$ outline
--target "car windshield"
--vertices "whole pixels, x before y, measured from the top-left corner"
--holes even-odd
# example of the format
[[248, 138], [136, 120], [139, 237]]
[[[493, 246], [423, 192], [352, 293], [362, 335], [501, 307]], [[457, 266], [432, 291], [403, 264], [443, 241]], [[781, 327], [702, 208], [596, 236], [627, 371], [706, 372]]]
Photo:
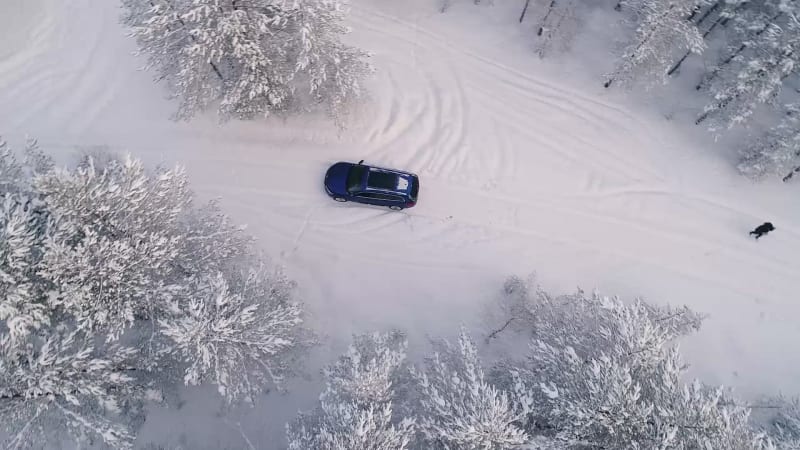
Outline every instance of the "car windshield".
[[348, 192], [353, 192], [359, 190], [361, 187], [361, 182], [363, 178], [366, 168], [363, 166], [353, 166], [350, 170], [347, 179], [347, 188]]
[[368, 177], [367, 184], [370, 188], [393, 191], [398, 189], [398, 176], [395, 174], [387, 172], [375, 170], [371, 170]]

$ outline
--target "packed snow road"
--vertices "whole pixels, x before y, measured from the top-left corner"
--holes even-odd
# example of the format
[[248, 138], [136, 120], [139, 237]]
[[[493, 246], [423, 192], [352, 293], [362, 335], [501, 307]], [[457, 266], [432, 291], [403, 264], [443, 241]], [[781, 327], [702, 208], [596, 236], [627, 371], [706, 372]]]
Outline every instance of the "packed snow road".
[[[337, 341], [346, 340], [352, 332], [393, 325], [420, 332], [439, 332], [476, 319], [480, 307], [494, 295], [506, 275], [537, 271], [546, 287], [561, 291], [595, 287], [630, 298], [639, 294], [655, 302], [685, 303], [712, 316], [685, 351], [696, 372], [709, 382], [738, 386], [742, 390], [800, 392], [800, 355], [785, 351], [785, 344], [800, 341], [798, 290], [800, 282], [800, 213], [793, 190], [778, 185], [752, 186], [732, 172], [729, 164], [685, 138], [671, 125], [632, 110], [606, 92], [551, 77], [524, 45], [502, 40], [503, 32], [487, 25], [488, 40], [469, 33], [481, 20], [466, 13], [439, 15], [431, 2], [416, 0], [420, 8], [393, 6], [371, 0], [354, 0], [352, 41], [372, 52], [376, 72], [369, 99], [346, 132], [338, 133], [330, 123], [312, 118], [218, 125], [212, 116], [178, 124], [168, 119], [176, 105], [166, 101], [162, 86], [154, 84], [120, 25], [115, 2], [100, 0], [10, 0], [0, 5], [3, 38], [0, 42], [0, 131], [11, 143], [20, 143], [26, 134], [38, 137], [43, 147], [67, 155], [77, 146], [102, 145], [141, 156], [149, 161], [185, 164], [197, 192], [205, 198], [220, 196], [231, 214], [261, 240], [266, 251], [288, 268], [318, 327]], [[401, 212], [331, 202], [322, 190], [322, 175], [332, 161], [360, 161], [419, 173], [422, 187], [417, 207]], [[756, 243], [746, 232], [767, 219], [778, 229]]]

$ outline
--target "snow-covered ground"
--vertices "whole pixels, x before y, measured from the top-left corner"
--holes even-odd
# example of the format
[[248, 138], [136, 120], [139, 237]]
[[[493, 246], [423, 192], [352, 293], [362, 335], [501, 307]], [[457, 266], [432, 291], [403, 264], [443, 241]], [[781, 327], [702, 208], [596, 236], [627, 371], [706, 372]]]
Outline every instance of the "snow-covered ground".
[[[197, 192], [205, 198], [221, 196], [226, 209], [260, 239], [265, 250], [299, 282], [299, 293], [311, 311], [314, 323], [337, 351], [353, 332], [398, 325], [416, 335], [449, 333], [462, 322], [479, 323], [481, 307], [492, 299], [506, 275], [537, 271], [546, 289], [569, 292], [578, 285], [629, 298], [639, 295], [658, 303], [686, 304], [711, 315], [701, 332], [683, 347], [694, 373], [708, 382], [730, 384], [743, 393], [800, 393], [800, 321], [800, 212], [795, 188], [770, 184], [751, 185], [708, 142], [612, 90], [603, 90], [597, 74], [539, 60], [532, 54], [522, 32], [513, 28], [515, 10], [459, 7], [440, 15], [433, 1], [353, 0], [352, 42], [372, 52], [376, 71], [369, 100], [344, 133], [316, 117], [219, 125], [210, 115], [184, 124], [168, 120], [176, 105], [164, 99], [163, 86], [154, 84], [118, 21], [117, 2], [105, 0], [3, 0], [0, 4], [0, 135], [19, 145], [27, 134], [38, 138], [44, 149], [68, 155], [78, 146], [103, 145], [157, 162], [185, 164]], [[321, 187], [322, 175], [330, 162], [359, 159], [418, 172], [422, 183], [418, 207], [401, 212], [330, 202]], [[778, 230], [756, 243], [746, 232], [768, 219]], [[596, 61], [596, 54], [573, 60]]]

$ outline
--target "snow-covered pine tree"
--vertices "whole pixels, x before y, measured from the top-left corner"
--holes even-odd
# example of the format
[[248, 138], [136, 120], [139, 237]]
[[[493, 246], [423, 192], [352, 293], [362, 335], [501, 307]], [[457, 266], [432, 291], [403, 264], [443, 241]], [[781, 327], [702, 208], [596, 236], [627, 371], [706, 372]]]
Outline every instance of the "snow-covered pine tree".
[[800, 22], [794, 14], [787, 14], [784, 23], [779, 27], [770, 27], [764, 32], [760, 34], [741, 63], [741, 67], [734, 73], [711, 86], [712, 102], [705, 107], [703, 112], [695, 122], [699, 124], [709, 120], [711, 131], [728, 128], [747, 122], [757, 107], [765, 104], [774, 105], [780, 93], [785, 79], [794, 74], [800, 69]]
[[398, 412], [397, 391], [402, 388], [404, 376], [407, 372], [405, 335], [398, 332], [357, 335], [346, 353], [334, 364], [325, 370], [326, 390], [320, 395], [320, 406], [314, 411], [300, 414], [296, 420], [286, 426], [290, 450], [348, 450], [353, 449], [376, 450], [401, 450], [410, 448], [415, 432], [415, 421], [410, 418], [403, 418]]
[[779, 125], [745, 148], [738, 167], [741, 173], [752, 179], [759, 180], [771, 176], [775, 176], [787, 181], [793, 177], [795, 173], [800, 172], [800, 104], [791, 104], [786, 106], [785, 116]]
[[59, 433], [65, 427], [76, 440], [99, 439], [113, 448], [127, 448], [131, 446], [133, 438], [126, 426], [108, 419], [106, 415], [119, 412], [119, 400], [129, 394], [132, 377], [128, 375], [128, 363], [135, 353], [134, 349], [112, 344], [96, 348], [96, 339], [92, 334], [71, 328], [64, 324], [40, 329], [34, 334], [29, 334], [23, 342], [13, 340], [4, 332], [0, 321], [0, 423], [8, 439], [3, 448], [26, 448], [49, 442], [64, 442], [65, 436]]
[[638, 79], [652, 80], [656, 82], [666, 82], [667, 74], [677, 52], [688, 51], [700, 54], [706, 47], [696, 24], [686, 19], [696, 6], [696, 0], [624, 0], [621, 5], [633, 14], [636, 26], [635, 34], [630, 44], [626, 46], [616, 68], [608, 77], [603, 86], [609, 87], [613, 84], [629, 84]]
[[289, 370], [290, 353], [302, 345], [299, 326], [302, 322], [302, 309], [291, 298], [292, 283], [279, 273], [269, 274], [264, 267], [260, 269], [250, 269], [235, 278], [219, 274], [195, 281], [198, 285], [185, 305], [172, 317], [160, 320], [160, 332], [170, 340], [168, 348], [187, 364], [183, 381], [190, 386], [209, 382], [215, 384], [220, 394], [229, 402], [241, 399], [251, 402], [270, 385], [278, 385]]
[[526, 431], [527, 420], [533, 415], [533, 397], [523, 390], [514, 389], [505, 391], [493, 385], [486, 377], [475, 344], [462, 328], [457, 349], [446, 341], [436, 342], [434, 354], [426, 359], [425, 369], [413, 371], [419, 389], [419, 429], [427, 443], [424, 447], [433, 449], [496, 450], [521, 447], [532, 449], [539, 448]]
[[533, 418], [545, 432], [567, 446], [594, 446], [606, 448], [758, 448], [760, 438], [748, 424], [748, 410], [734, 405], [723, 390], [706, 387], [698, 383], [686, 384], [683, 380], [685, 368], [673, 340], [698, 327], [701, 317], [687, 309], [657, 308], [640, 301], [629, 304], [595, 294], [588, 296], [580, 292], [567, 296], [551, 297], [537, 288], [518, 281], [512, 284], [513, 303], [528, 305], [517, 310], [526, 311], [525, 319], [533, 336], [527, 361], [498, 376], [510, 387], [526, 386], [539, 412]]
[[126, 10], [124, 21], [132, 30], [141, 50], [148, 58], [148, 67], [158, 70], [160, 80], [166, 80], [174, 97], [181, 101], [175, 118], [188, 119], [216, 103], [222, 120], [231, 118], [248, 119], [310, 106], [306, 100], [323, 107], [336, 118], [345, 111], [347, 105], [361, 94], [361, 84], [370, 69], [365, 61], [366, 53], [342, 43], [341, 38], [348, 30], [342, 25], [344, 14], [343, 0], [298, 0], [291, 2], [274, 0], [123, 0]]

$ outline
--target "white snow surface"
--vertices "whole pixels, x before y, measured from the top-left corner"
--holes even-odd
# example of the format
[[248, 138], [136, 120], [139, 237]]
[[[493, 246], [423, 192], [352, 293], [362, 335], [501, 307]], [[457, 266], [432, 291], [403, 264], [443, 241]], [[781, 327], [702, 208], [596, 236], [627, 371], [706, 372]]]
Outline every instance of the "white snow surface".
[[[43, 149], [69, 156], [77, 146], [103, 145], [144, 158], [148, 163], [184, 164], [200, 197], [218, 197], [237, 222], [246, 223], [265, 249], [299, 284], [299, 295], [313, 314], [312, 323], [340, 348], [352, 333], [397, 325], [417, 335], [452, 333], [461, 322], [480, 323], [480, 309], [495, 295], [507, 275], [537, 272], [546, 289], [558, 292], [595, 288], [630, 299], [637, 295], [657, 303], [685, 304], [711, 315], [701, 332], [682, 346], [694, 375], [750, 393], [800, 393], [800, 296], [800, 207], [796, 186], [754, 185], [735, 173], [718, 149], [687, 126], [668, 121], [614, 90], [602, 90], [599, 73], [537, 59], [525, 40], [531, 37], [513, 27], [518, 8], [457, 6], [440, 15], [433, 0], [353, 0], [350, 41], [374, 53], [375, 75], [369, 86], [371, 95], [344, 133], [318, 116], [220, 124], [211, 114], [183, 124], [168, 120], [177, 105], [165, 99], [164, 86], [154, 83], [118, 20], [120, 12], [114, 0], [3, 0], [0, 4], [0, 135], [19, 147], [27, 134], [38, 138]], [[418, 173], [422, 182], [417, 207], [401, 212], [333, 202], [324, 193], [321, 179], [329, 163], [359, 160]], [[767, 219], [778, 229], [756, 242], [746, 233]]]

